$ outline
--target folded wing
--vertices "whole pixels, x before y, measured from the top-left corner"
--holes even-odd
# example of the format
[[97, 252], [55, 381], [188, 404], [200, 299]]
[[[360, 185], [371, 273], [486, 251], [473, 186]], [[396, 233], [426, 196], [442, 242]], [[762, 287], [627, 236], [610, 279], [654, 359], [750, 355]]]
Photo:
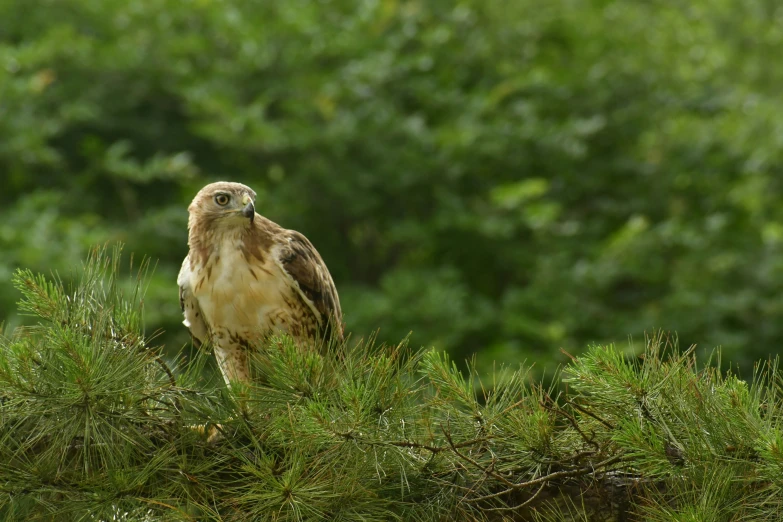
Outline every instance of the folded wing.
[[207, 339], [208, 333], [208, 329], [198, 302], [193, 294], [191, 285], [192, 277], [192, 271], [189, 256], [186, 256], [184, 260], [178, 276], [179, 297], [181, 308], [184, 314], [184, 319], [183, 323], [189, 330], [193, 339], [193, 343], [196, 347], [200, 347]]
[[283, 230], [281, 238], [280, 247], [277, 251], [276, 261], [291, 280], [299, 295], [312, 310], [318, 320], [322, 334], [326, 339], [333, 335], [339, 339], [343, 338], [343, 329], [342, 314], [338, 296], [333, 280], [323, 260], [310, 241], [301, 233], [291, 230]]

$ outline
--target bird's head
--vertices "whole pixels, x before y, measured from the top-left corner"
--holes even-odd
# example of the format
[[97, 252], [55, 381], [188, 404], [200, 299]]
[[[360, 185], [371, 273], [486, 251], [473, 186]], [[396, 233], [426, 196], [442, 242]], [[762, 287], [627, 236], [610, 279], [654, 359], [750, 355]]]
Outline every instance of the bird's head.
[[199, 191], [188, 208], [189, 212], [189, 227], [199, 224], [209, 227], [218, 226], [246, 226], [253, 223], [255, 216], [255, 209], [254, 205], [256, 194], [252, 189], [243, 184], [232, 182], [216, 182], [206, 186]]

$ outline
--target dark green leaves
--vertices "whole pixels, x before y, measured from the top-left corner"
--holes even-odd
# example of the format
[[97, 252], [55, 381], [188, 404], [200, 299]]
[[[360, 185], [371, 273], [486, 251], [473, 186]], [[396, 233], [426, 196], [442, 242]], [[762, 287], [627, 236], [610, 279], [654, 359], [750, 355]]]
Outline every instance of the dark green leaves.
[[460, 362], [475, 353], [484, 372], [496, 361], [536, 360], [536, 370], [566, 362], [558, 347], [574, 353], [591, 343], [609, 343], [659, 327], [678, 332], [685, 345], [720, 346], [748, 374], [753, 361], [783, 343], [783, 260], [783, 196], [779, 88], [783, 78], [774, 64], [783, 38], [774, 2], [702, 0], [673, 5], [660, 2], [621, 2], [498, 0], [258, 3], [162, 0], [41, 0], [46, 7], [32, 12], [24, 1], [0, 5], [0, 317], [17, 326], [11, 277], [18, 267], [63, 273], [97, 243], [123, 241], [130, 251], [159, 261], [145, 301], [149, 331], [166, 330], [161, 341], [174, 353], [189, 340], [176, 303], [176, 275], [186, 251], [186, 206], [200, 187], [219, 178], [244, 182], [258, 191], [258, 212], [307, 235], [322, 254], [337, 282], [349, 331], [361, 337], [380, 328], [379, 340], [392, 344], [410, 333], [413, 345], [442, 347]]

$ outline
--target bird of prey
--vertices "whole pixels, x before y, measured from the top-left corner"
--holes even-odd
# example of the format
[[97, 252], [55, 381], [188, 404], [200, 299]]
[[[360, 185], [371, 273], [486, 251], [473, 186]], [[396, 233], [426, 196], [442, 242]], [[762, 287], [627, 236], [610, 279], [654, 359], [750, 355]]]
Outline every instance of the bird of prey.
[[255, 212], [255, 192], [243, 184], [231, 182], [217, 182], [205, 186], [195, 197], [189, 207], [188, 234], [189, 251], [183, 262], [178, 278], [180, 302], [184, 317], [183, 324], [188, 327], [196, 346], [210, 340], [226, 384], [235, 381], [249, 382], [248, 351], [258, 346], [272, 334], [281, 332], [289, 334], [297, 344], [313, 345], [334, 335], [341, 340], [343, 333], [342, 312], [333, 280], [322, 258], [308, 239], [299, 232], [286, 229]]

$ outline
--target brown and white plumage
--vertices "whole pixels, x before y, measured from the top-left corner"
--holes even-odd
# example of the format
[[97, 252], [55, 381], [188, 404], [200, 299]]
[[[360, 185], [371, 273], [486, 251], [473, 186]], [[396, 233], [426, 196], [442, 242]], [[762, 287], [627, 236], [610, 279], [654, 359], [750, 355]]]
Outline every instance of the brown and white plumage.
[[330, 335], [342, 336], [342, 316], [338, 295], [330, 274], [321, 257], [307, 238], [298, 232], [285, 229], [270, 220], [255, 213], [255, 191], [240, 183], [218, 182], [206, 186], [198, 193], [189, 207], [189, 252], [182, 265], [178, 278], [180, 302], [185, 318], [183, 322], [190, 330], [196, 345], [210, 340], [226, 383], [236, 380], [249, 381], [248, 351], [261, 343], [269, 335], [278, 332], [289, 333], [297, 343], [310, 344]]

